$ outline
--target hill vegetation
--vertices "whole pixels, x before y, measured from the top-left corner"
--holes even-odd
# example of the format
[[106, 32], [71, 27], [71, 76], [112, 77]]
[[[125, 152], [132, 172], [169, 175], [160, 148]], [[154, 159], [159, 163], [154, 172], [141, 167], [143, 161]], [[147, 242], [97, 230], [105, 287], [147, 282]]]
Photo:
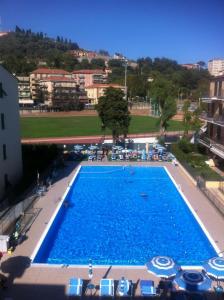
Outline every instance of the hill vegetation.
[[27, 75], [36, 68], [42, 60], [48, 66], [57, 68], [62, 67], [66, 67], [72, 63], [71, 57], [66, 53], [70, 50], [80, 49], [79, 48], [78, 44], [71, 41], [65, 38], [59, 36], [55, 39], [50, 38], [42, 32], [34, 33], [29, 29], [27, 30], [21, 29], [16, 25], [15, 32], [11, 32], [4, 36], [0, 37], [0, 60], [4, 66], [11, 72], [17, 75]]
[[[15, 31], [11, 32], [7, 35], [0, 37], [0, 62], [11, 72], [17, 75], [27, 75], [39, 66], [44, 66], [52, 68], [60, 68], [69, 71], [76, 69], [86, 69], [105, 68], [105, 61], [101, 58], [95, 58], [90, 61], [84, 59], [80, 62], [68, 52], [79, 48], [78, 44], [66, 38], [58, 37], [54, 39], [49, 37], [42, 32], [34, 33], [30, 29], [26, 30], [20, 28], [16, 26]], [[146, 101], [153, 97], [151, 90], [154, 84], [158, 84], [158, 81], [165, 80], [169, 82], [166, 84], [172, 87], [175, 97], [181, 99], [198, 100], [199, 98], [207, 95], [210, 76], [207, 70], [201, 68], [196, 70], [192, 69], [188, 70], [184, 68], [175, 61], [165, 58], [157, 58], [153, 59], [149, 57], [137, 59], [137, 66], [132, 68], [131, 64], [127, 66], [127, 75], [128, 97], [131, 101]], [[124, 76], [125, 70], [123, 60], [112, 59], [108, 61], [108, 66], [113, 71], [109, 75], [109, 82], [114, 83], [118, 83], [124, 85]], [[105, 50], [100, 50], [99, 54], [109, 55], [109, 53]], [[201, 62], [201, 67], [205, 64]]]

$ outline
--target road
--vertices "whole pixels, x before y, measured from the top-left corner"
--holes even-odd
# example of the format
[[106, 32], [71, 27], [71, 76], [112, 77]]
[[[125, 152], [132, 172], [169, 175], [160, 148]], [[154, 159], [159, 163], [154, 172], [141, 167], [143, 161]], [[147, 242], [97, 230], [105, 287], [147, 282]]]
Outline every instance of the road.
[[[100, 136], [84, 136], [64, 137], [34, 138], [26, 139], [22, 139], [22, 143], [25, 144], [76, 144], [80, 143], [84, 144], [101, 143], [106, 139], [111, 139], [113, 138], [109, 135], [105, 135], [107, 136], [98, 135]], [[134, 134], [129, 134], [127, 138], [129, 139], [138, 138], [143, 138], [156, 137], [160, 135], [160, 133], [158, 132], [152, 132], [154, 133]], [[183, 131], [174, 131], [170, 132], [166, 132], [166, 136], [181, 136], [183, 135]]]

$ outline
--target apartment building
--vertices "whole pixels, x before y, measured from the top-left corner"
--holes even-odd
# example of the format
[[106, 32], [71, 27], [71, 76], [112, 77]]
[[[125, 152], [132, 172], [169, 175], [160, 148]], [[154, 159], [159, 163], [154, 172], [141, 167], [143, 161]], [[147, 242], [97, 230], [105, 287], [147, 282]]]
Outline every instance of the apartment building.
[[105, 90], [110, 87], [116, 88], [117, 89], [121, 89], [124, 93], [125, 91], [125, 87], [120, 85], [114, 84], [95, 84], [85, 87], [86, 93], [87, 91], [87, 96], [89, 100], [90, 104], [92, 104], [94, 105], [98, 103], [98, 99], [102, 96], [104, 96]]
[[195, 63], [187, 63], [185, 64], [181, 64], [181, 66], [189, 70], [190, 70], [197, 69], [195, 70], [199, 69], [200, 69], [200, 68], [199, 64]]
[[22, 175], [22, 159], [20, 137], [19, 115], [18, 94], [18, 86], [17, 79], [7, 71], [0, 65], [0, 200], [3, 198], [8, 189], [18, 182]]
[[217, 156], [217, 158], [224, 159], [224, 75], [222, 76], [218, 76], [213, 78], [210, 83], [210, 94], [208, 98], [203, 98], [202, 101], [206, 104], [207, 108], [206, 113], [202, 114], [202, 119], [208, 124], [205, 128], [205, 132], [200, 135], [199, 142], [203, 145], [209, 149], [209, 151]]
[[66, 79], [70, 79], [72, 78], [72, 74], [64, 70], [59, 69], [39, 68], [35, 70], [30, 74], [30, 88], [32, 100], [37, 104], [43, 102], [42, 96], [40, 88], [40, 80], [46, 79], [46, 78], [54, 76], [55, 77], [62, 77]]
[[0, 37], [5, 36], [9, 34], [9, 32], [0, 32]]
[[87, 99], [85, 91], [79, 89], [79, 87], [76, 82], [73, 78], [68, 78], [61, 76], [62, 77], [56, 76], [50, 76], [48, 77], [40, 80], [39, 83], [40, 90], [42, 94], [42, 98], [44, 102], [44, 104], [48, 106], [49, 107], [59, 108], [63, 108], [76, 105], [80, 102], [84, 103], [88, 103], [88, 99]]
[[18, 88], [19, 106], [22, 107], [28, 107], [33, 105], [34, 103], [35, 102], [31, 99], [30, 84], [30, 80], [29, 76], [19, 76], [17, 77], [18, 81]]
[[213, 59], [208, 62], [208, 69], [209, 73], [213, 76], [217, 76], [224, 75], [224, 59]]
[[100, 84], [107, 83], [108, 77], [108, 72], [100, 69], [91, 70], [87, 69], [85, 70], [76, 70], [72, 72], [74, 80], [75, 80], [80, 87], [84, 89], [86, 87], [95, 84]]

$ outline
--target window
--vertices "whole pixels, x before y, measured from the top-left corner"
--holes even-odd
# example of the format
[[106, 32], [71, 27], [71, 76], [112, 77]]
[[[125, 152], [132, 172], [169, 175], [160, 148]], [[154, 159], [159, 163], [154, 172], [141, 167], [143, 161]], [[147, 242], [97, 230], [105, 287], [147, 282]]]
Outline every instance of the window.
[[221, 141], [221, 126], [218, 126], [217, 129], [217, 141]]
[[7, 158], [6, 144], [3, 144], [3, 160], [6, 160]]
[[1, 129], [4, 130], [5, 128], [5, 118], [3, 113], [1, 113]]
[[2, 86], [2, 84], [0, 81], [0, 98], [3, 98], [4, 96], [8, 96], [7, 95]]
[[221, 97], [222, 87], [222, 81], [217, 82], [219, 83], [218, 87], [218, 91], [217, 96], [220, 97]]

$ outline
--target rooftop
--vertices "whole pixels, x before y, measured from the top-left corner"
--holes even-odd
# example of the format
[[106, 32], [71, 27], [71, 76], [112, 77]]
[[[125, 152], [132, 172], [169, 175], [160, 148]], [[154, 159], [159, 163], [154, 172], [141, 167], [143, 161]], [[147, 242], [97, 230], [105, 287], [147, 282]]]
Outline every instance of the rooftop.
[[83, 70], [75, 70], [71, 72], [74, 74], [105, 74], [105, 71], [101, 69], [85, 69]]
[[75, 83], [75, 80], [71, 78], [66, 78], [62, 76], [52, 76], [45, 78], [40, 81], [46, 81], [44, 82], [50, 81], [59, 82], [63, 81], [64, 82], [71, 82]]
[[84, 87], [88, 89], [89, 88], [107, 88], [111, 87], [116, 88], [121, 88], [119, 89], [125, 88], [124, 86], [117, 84], [95, 84], [91, 85], [86, 87]]
[[39, 68], [30, 73], [33, 74], [64, 74], [62, 75], [70, 74], [70, 73], [64, 70], [60, 69], [55, 69], [43, 68]]

